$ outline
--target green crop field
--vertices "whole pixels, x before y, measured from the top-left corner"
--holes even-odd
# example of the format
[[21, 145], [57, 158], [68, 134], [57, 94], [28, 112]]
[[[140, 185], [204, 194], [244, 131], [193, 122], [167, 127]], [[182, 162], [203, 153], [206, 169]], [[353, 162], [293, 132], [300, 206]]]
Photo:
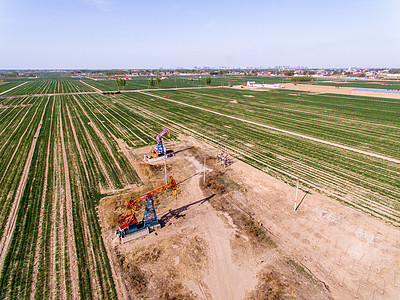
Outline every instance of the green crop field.
[[16, 95], [29, 95], [42, 94], [65, 93], [88, 92], [97, 91], [94, 88], [89, 86], [78, 79], [36, 79], [35, 80], [29, 79], [19, 82], [18, 80], [18, 84], [23, 84], [14, 90], [6, 91], [3, 95], [7, 96]]
[[[212, 79], [213, 88], [176, 89], [176, 87], [198, 87], [188, 78], [182, 76], [163, 80], [160, 89], [147, 90], [147, 78], [137, 78], [127, 82], [125, 89], [140, 90], [114, 95], [104, 95], [96, 89], [104, 91], [116, 89], [115, 81], [96, 81], [89, 79], [49, 78], [12, 81], [2, 88], [0, 111], [0, 266], [0, 299], [52, 298], [71, 299], [76, 295], [82, 299], [116, 299], [116, 293], [110, 265], [100, 232], [96, 208], [101, 197], [141, 183], [126, 154], [126, 149], [152, 145], [162, 126], [167, 126], [175, 137], [180, 133], [193, 136], [228, 151], [231, 155], [292, 185], [299, 178], [303, 189], [322, 192], [356, 209], [372, 215], [396, 226], [400, 226], [400, 100], [357, 96], [309, 94], [292, 91], [262, 92], [228, 88], [228, 84], [238, 84], [252, 79], [248, 77], [216, 77]], [[273, 83], [283, 79], [273, 78], [263, 82]]]

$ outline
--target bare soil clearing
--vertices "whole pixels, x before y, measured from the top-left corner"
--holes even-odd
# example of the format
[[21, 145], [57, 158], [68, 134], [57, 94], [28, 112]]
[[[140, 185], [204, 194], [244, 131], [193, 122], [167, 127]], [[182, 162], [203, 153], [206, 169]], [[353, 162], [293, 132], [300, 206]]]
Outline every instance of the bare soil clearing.
[[[99, 215], [102, 226], [103, 238], [113, 266], [113, 275], [119, 298], [146, 299], [164, 298], [193, 299], [263, 299], [268, 298], [330, 299], [330, 292], [321, 282], [302, 267], [301, 262], [284, 251], [274, 242], [275, 237], [252, 219], [257, 215], [252, 211], [254, 198], [248, 198], [247, 192], [259, 193], [257, 185], [250, 184], [243, 189], [237, 178], [231, 176], [240, 162], [234, 162], [228, 169], [216, 164], [216, 149], [190, 138], [180, 137], [183, 141], [178, 143], [170, 144], [167, 148], [175, 150], [176, 156], [168, 161], [168, 175], [173, 175], [178, 185], [178, 198], [173, 197], [171, 191], [164, 191], [155, 197], [155, 204], [162, 228], [143, 238], [124, 244], [119, 244], [114, 232], [117, 227], [116, 220], [125, 213], [125, 200], [164, 184], [164, 170], [163, 162], [155, 166], [145, 165], [141, 160], [151, 147], [134, 150], [133, 157], [139, 157], [134, 166], [145, 185], [131, 192], [102, 199], [99, 206]], [[203, 162], [206, 158], [207, 181], [203, 186]], [[247, 168], [238, 170], [251, 173], [258, 170], [243, 164]], [[143, 213], [143, 206], [138, 208], [138, 217]]]

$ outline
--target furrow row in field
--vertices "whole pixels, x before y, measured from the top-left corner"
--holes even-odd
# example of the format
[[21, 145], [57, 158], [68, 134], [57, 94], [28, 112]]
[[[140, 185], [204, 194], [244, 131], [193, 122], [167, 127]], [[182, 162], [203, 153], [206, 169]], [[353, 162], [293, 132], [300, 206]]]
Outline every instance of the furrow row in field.
[[[94, 144], [92, 139], [87, 129], [83, 123], [82, 119], [80, 118], [76, 111], [75, 110], [76, 117], [80, 119], [79, 120], [81, 126], [84, 131], [86, 140], [87, 140], [90, 146], [91, 152], [92, 150], [94, 154], [96, 159], [96, 164], [92, 165], [94, 167], [98, 165], [99, 166], [101, 170], [99, 170], [99, 182], [100, 190], [114, 189], [115, 188], [106, 168], [105, 164], [97, 148]], [[81, 161], [84, 167], [85, 165], [85, 161], [83, 161], [83, 157], [82, 152], [79, 147]], [[75, 132], [75, 128], [74, 131], [74, 137], [77, 144], [78, 139]], [[106, 180], [107, 181], [105, 183], [100, 180], [103, 176]], [[72, 125], [72, 120], [70, 116], [69, 111], [68, 113], [68, 114]], [[88, 177], [87, 171], [85, 166], [85, 169], [86, 177]]]
[[75, 299], [79, 293], [79, 278], [77, 252], [75, 242], [75, 234], [72, 207], [73, 200], [71, 194], [71, 187], [70, 176], [65, 139], [64, 130], [66, 123], [65, 119], [63, 117], [63, 113], [62, 106], [66, 104], [63, 101], [60, 106], [59, 118], [62, 156], [63, 167], [64, 171], [65, 195], [65, 202], [63, 212], [65, 216], [63, 224], [65, 227], [65, 231], [64, 242], [66, 246], [66, 251], [65, 264], [67, 267], [65, 271], [68, 287], [70, 284], [70, 290], [73, 297]]
[[82, 107], [75, 97], [74, 99], [83, 115], [85, 117], [94, 133], [94, 134], [98, 141], [98, 144], [103, 146], [102, 147], [106, 150], [101, 152], [104, 153], [103, 158], [106, 163], [105, 165], [109, 168], [115, 183], [114, 187], [122, 188], [124, 184], [128, 184], [128, 180], [123, 171], [116, 157], [117, 152], [114, 147], [110, 146], [109, 139], [99, 129], [93, 121], [88, 114]]

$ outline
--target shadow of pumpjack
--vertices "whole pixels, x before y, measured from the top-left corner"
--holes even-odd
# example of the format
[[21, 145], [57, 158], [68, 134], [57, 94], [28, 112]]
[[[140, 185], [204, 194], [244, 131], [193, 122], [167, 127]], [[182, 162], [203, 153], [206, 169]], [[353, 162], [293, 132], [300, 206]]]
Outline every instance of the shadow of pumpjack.
[[185, 216], [185, 214], [181, 214], [192, 206], [197, 205], [201, 205], [208, 201], [213, 197], [216, 195], [214, 193], [210, 196], [205, 198], [186, 205], [179, 208], [173, 210], [169, 210], [169, 211], [159, 218], [159, 222], [161, 225], [161, 227], [163, 227], [173, 218], [177, 219]]

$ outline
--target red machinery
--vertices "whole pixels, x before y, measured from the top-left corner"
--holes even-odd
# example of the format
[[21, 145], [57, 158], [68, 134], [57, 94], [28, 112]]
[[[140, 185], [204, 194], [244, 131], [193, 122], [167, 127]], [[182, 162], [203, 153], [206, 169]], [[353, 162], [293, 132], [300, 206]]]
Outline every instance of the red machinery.
[[[173, 177], [171, 175], [169, 183], [165, 185], [147, 193], [138, 197], [131, 199], [126, 202], [126, 206], [129, 214], [117, 221], [121, 224], [116, 233], [122, 238], [130, 234], [149, 228], [159, 225], [159, 222], [156, 213], [152, 196], [156, 193], [168, 188], [171, 187], [174, 195], [176, 196], [177, 192], [176, 183]], [[147, 202], [145, 211], [142, 222], [138, 222], [135, 215], [136, 207], [136, 203], [141, 200], [147, 198]]]

